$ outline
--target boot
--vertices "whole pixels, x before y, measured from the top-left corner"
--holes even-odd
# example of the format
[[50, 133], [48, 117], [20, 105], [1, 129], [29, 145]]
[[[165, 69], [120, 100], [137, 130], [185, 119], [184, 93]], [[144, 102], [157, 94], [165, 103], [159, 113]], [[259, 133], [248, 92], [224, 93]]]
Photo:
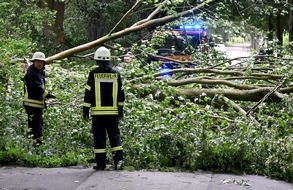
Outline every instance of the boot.
[[96, 170], [104, 170], [106, 166], [102, 166], [97, 164], [98, 165], [93, 166], [93, 169]]
[[106, 167], [105, 161], [106, 159], [106, 153], [96, 153], [95, 156], [96, 164], [97, 162], [96, 166], [93, 166], [93, 169], [98, 170], [104, 170]]
[[114, 169], [117, 170], [121, 170], [122, 169], [121, 165], [122, 167], [122, 160], [118, 161], [114, 161]]
[[38, 147], [42, 145], [42, 138], [37, 138], [39, 139], [33, 139], [33, 147], [37, 148]]
[[115, 170], [119, 170], [122, 169], [121, 164], [122, 166], [123, 155], [123, 151], [121, 150], [116, 151], [112, 152], [112, 154], [114, 162], [114, 168]]

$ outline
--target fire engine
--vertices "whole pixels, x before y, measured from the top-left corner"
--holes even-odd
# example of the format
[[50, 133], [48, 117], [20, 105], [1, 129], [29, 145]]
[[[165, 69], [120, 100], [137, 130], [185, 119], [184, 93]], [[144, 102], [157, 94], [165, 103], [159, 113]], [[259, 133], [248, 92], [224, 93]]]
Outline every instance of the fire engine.
[[[182, 26], [175, 26], [170, 29], [156, 30], [153, 35], [154, 38], [164, 39], [162, 44], [152, 46], [156, 51], [158, 56], [172, 59], [176, 60], [187, 61], [191, 61], [191, 53], [199, 48], [200, 44], [208, 43], [207, 33], [204, 28], [202, 24], [198, 23], [191, 24]], [[152, 58], [148, 61], [161, 61], [161, 68], [164, 70], [179, 68], [182, 67], [178, 64], [173, 62], [168, 59], [156, 58]]]

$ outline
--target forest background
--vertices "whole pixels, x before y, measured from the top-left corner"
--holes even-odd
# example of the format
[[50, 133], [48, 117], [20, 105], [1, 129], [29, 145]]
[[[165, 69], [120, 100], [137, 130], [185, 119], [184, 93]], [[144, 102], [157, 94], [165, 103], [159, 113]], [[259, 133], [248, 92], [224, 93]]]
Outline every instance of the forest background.
[[[0, 165], [9, 164], [27, 166], [49, 167], [79, 165], [91, 166], [87, 160], [93, 157], [91, 128], [90, 124], [82, 122], [81, 111], [85, 84], [88, 72], [96, 66], [92, 56], [97, 47], [104, 45], [111, 49], [114, 67], [118, 64], [125, 53], [131, 51], [135, 55], [131, 63], [121, 72], [126, 93], [125, 118], [120, 125], [125, 155], [123, 165], [125, 169], [133, 170], [148, 169], [165, 171], [184, 170], [194, 171], [199, 169], [211, 171], [258, 174], [293, 182], [293, 133], [292, 78], [293, 4], [292, 0], [243, 1], [233, 0], [220, 1], [212, 0], [203, 1], [159, 0], [136, 1], [132, 0], [67, 0], [12, 0], [8, 1], [0, 0], [0, 100]], [[209, 35], [215, 42], [230, 45], [242, 38], [251, 43], [251, 56], [231, 60], [210, 48], [204, 52], [192, 48], [192, 62], [177, 61], [181, 68], [170, 71], [171, 77], [161, 77], [160, 62], [146, 63], [146, 58], [157, 55], [152, 44], [162, 43], [163, 38], [151, 38], [155, 29], [198, 21], [203, 23]], [[27, 127], [26, 113], [22, 106], [23, 88], [22, 79], [29, 64], [29, 59], [35, 51], [43, 51], [48, 57], [48, 64], [46, 68], [47, 81], [46, 88], [57, 96], [57, 100], [47, 100], [48, 107], [44, 112], [44, 144], [36, 149], [32, 147], [30, 139], [26, 139]], [[255, 53], [264, 48], [269, 54], [263, 56], [257, 65]], [[230, 64], [237, 59], [237, 64]]]

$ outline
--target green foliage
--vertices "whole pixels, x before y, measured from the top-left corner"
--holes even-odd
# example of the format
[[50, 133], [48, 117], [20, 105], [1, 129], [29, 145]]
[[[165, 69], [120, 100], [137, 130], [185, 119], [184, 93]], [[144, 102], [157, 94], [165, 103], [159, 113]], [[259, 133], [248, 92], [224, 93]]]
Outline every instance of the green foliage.
[[[264, 103], [253, 112], [253, 116], [259, 120], [260, 126], [254, 124], [247, 118], [241, 115], [233, 109], [231, 105], [225, 108], [213, 107], [215, 100], [203, 95], [198, 100], [190, 100], [185, 97], [177, 97], [173, 87], [167, 87], [168, 78], [158, 81], [154, 80], [153, 74], [159, 71], [160, 62], [149, 64], [143, 64], [142, 60], [146, 58], [145, 52], [154, 52], [149, 41], [133, 44], [132, 52], [142, 49], [141, 57], [137, 57], [121, 71], [124, 81], [127, 98], [125, 104], [125, 118], [120, 125], [125, 155], [124, 167], [130, 169], [151, 169], [167, 171], [176, 169], [189, 170], [205, 169], [210, 171], [258, 174], [293, 181], [292, 114], [293, 116], [292, 95], [287, 95], [284, 102], [274, 103]], [[27, 116], [22, 105], [23, 89], [22, 79], [24, 72], [20, 64], [11, 62], [11, 57], [26, 57], [36, 49], [40, 49], [44, 47], [40, 39], [45, 13], [36, 12], [37, 8], [33, 1], [22, 6], [12, 6], [16, 1], [1, 3], [0, 32], [5, 38], [1, 38], [0, 45], [0, 133], [0, 165], [14, 164], [26, 166], [51, 167], [77, 165], [81, 164], [89, 166], [86, 160], [93, 156], [92, 146], [93, 142], [90, 123], [84, 123], [81, 118], [81, 109], [83, 99], [84, 87], [88, 73], [94, 63], [83, 64], [79, 61], [65, 60], [46, 66], [47, 84], [47, 90], [55, 94], [57, 99], [47, 101], [48, 107], [44, 112], [44, 144], [37, 148], [33, 148], [31, 139], [26, 138], [27, 130]], [[66, 27], [66, 33], [71, 45], [75, 45], [86, 40], [85, 32], [79, 29], [86, 27], [86, 23], [81, 23], [86, 19], [92, 19], [83, 13], [81, 17], [74, 17], [81, 7], [69, 7], [68, 27]], [[110, 21], [114, 15], [109, 13], [117, 11], [114, 5], [110, 4], [103, 5], [96, 1], [88, 1], [90, 10], [93, 15], [97, 11], [110, 11], [105, 15]], [[212, 60], [216, 55], [195, 50], [191, 56], [199, 60], [198, 67], [216, 63]], [[290, 65], [284, 64], [276, 59], [271, 59], [277, 64], [282, 64], [273, 72], [277, 73], [292, 73]], [[153, 84], [147, 89], [148, 93], [156, 91], [155, 94], [147, 94], [143, 87], [135, 91], [133, 83], [139, 84], [144, 83]], [[273, 42], [269, 42], [270, 47], [274, 48], [276, 53], [287, 54]], [[243, 108], [250, 108], [253, 104], [245, 102], [238, 102]], [[188, 88], [200, 87], [200, 85], [193, 84], [184, 86]], [[285, 87], [290, 85], [290, 76], [284, 82]], [[251, 66], [247, 66], [247, 76], [252, 72]], [[162, 43], [163, 39], [156, 39], [153, 43]], [[165, 11], [171, 12], [175, 9], [166, 7]], [[79, 23], [80, 28], [73, 27], [73, 23]], [[147, 75], [147, 78], [137, 79], [140, 75]], [[114, 3], [125, 5], [121, 0]], [[119, 15], [124, 12], [121, 8]], [[227, 26], [227, 23], [222, 23], [221, 25]], [[179, 76], [175, 73], [173, 77]]]
[[36, 43], [30, 42], [32, 41], [25, 38], [8, 38], [6, 39], [1, 40], [0, 45], [0, 53], [1, 55], [5, 55], [6, 58], [13, 57], [19, 57], [26, 56], [32, 53], [34, 48], [35, 49], [37, 45]]
[[[24, 38], [28, 40], [35, 41], [40, 40], [44, 31], [44, 26], [52, 24], [53, 18], [53, 13], [48, 10], [40, 10], [36, 1], [27, 1], [20, 3], [16, 0], [9, 1], [0, 1], [0, 36], [3, 36], [3, 40], [6, 39], [6, 41], [10, 39], [15, 40], [20, 40]], [[3, 45], [2, 38], [1, 40], [1, 45]]]
[[[254, 125], [247, 119], [235, 112], [232, 108], [220, 109], [210, 106], [203, 107], [184, 97], [176, 98], [172, 87], [166, 88], [165, 81], [153, 81], [152, 77], [142, 82], [154, 82], [149, 90], [158, 90], [164, 93], [165, 97], [162, 101], [155, 100], [156, 96], [141, 94], [132, 90], [132, 84], [127, 82], [128, 78], [147, 72], [151, 74], [158, 71], [155, 66], [140, 69], [139, 61], [135, 60], [121, 72], [124, 80], [127, 97], [125, 108], [125, 118], [120, 124], [125, 156], [124, 167], [130, 169], [154, 169], [166, 171], [177, 169], [188, 170], [206, 169], [211, 171], [261, 174], [292, 181], [292, 123], [291, 118], [293, 111], [291, 94], [284, 103], [266, 103], [254, 112], [262, 126]], [[1, 83], [1, 100], [0, 105], [1, 109], [0, 130], [1, 139], [0, 146], [0, 164], [14, 164], [30, 166], [50, 167], [76, 165], [80, 164], [90, 165], [85, 161], [93, 156], [92, 147], [93, 142], [89, 123], [84, 123], [81, 119], [81, 108], [87, 75], [90, 70], [89, 66], [66, 61], [47, 66], [46, 70], [47, 78], [47, 89], [59, 98], [47, 101], [48, 107], [44, 113], [44, 144], [38, 148], [33, 148], [31, 140], [26, 138], [26, 115], [22, 105], [22, 78], [24, 74], [21, 67], [9, 64], [6, 59], [5, 65], [7, 83]], [[203, 95], [198, 102], [208, 102], [213, 101]], [[229, 117], [234, 122], [229, 122]]]
[[[89, 40], [93, 40], [109, 33], [111, 30], [124, 14], [134, 5], [136, 1], [132, 0], [128, 1], [122, 0], [110, 0], [106, 1], [86, 0], [84, 1], [74, 0], [66, 4], [66, 8], [64, 22], [64, 30], [66, 37], [66, 44], [70, 46], [76, 46], [89, 41]], [[128, 15], [127, 19], [124, 19], [117, 27], [116, 31], [121, 30], [131, 25], [137, 21], [142, 15], [144, 16], [148, 10], [144, 10], [142, 11], [136, 12]], [[138, 35], [130, 35], [130, 37], [126, 39], [119, 39], [118, 41], [122, 42], [126, 45], [131, 46], [130, 39], [132, 37], [131, 41], [138, 41]]]
[[288, 181], [292, 181], [293, 169], [293, 146], [292, 141], [293, 143], [293, 137], [292, 133], [288, 136], [283, 137], [285, 138], [281, 138], [276, 141], [272, 142], [269, 147], [269, 151], [272, 152], [269, 156], [265, 164], [266, 164], [267, 172], [268, 172], [270, 176], [284, 179]]

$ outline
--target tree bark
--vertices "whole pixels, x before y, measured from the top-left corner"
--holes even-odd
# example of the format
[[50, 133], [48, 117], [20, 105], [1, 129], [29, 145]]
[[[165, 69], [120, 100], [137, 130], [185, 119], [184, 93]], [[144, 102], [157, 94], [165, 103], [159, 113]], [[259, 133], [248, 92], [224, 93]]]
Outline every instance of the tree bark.
[[170, 81], [168, 84], [172, 86], [180, 86], [195, 83], [199, 84], [216, 85], [225, 85], [231, 87], [233, 87], [237, 89], [246, 90], [256, 89], [260, 87], [256, 85], [251, 85], [241, 84], [234, 82], [229, 81], [224, 79], [216, 79], [218, 78], [209, 79], [202, 77], [198, 77], [196, 78], [191, 78], [178, 81], [174, 80]]
[[[291, 51], [293, 51], [293, 9], [289, 9], [289, 42]], [[291, 6], [292, 4], [293, 6], [293, 0], [289, 0]]]
[[[47, 7], [51, 10], [52, 10], [56, 11], [56, 15], [55, 20], [52, 26], [46, 26], [47, 29], [45, 30], [44, 31], [45, 36], [54, 41], [55, 43], [60, 44], [63, 42], [64, 42], [64, 31], [63, 24], [64, 18], [65, 4], [63, 1], [57, 0], [46, 0], [46, 4], [42, 3], [40, 5], [41, 8]], [[53, 31], [53, 33], [52, 33], [49, 31]]]
[[238, 111], [242, 114], [249, 117], [250, 121], [251, 120], [259, 126], [260, 125], [258, 121], [250, 115], [247, 115], [247, 112], [243, 109], [237, 104], [233, 101], [224, 96], [223, 95], [223, 99], [226, 103], [226, 104], [230, 103], [233, 107], [234, 109]]
[[268, 19], [268, 39], [269, 41], [273, 41], [274, 36], [274, 32], [273, 19], [272, 20], [273, 16], [274, 15], [270, 15]]
[[[185, 97], [193, 101], [193, 100], [197, 100], [201, 97], [208, 97], [212, 99], [217, 95], [221, 95], [226, 97], [232, 100], [247, 101], [251, 101], [256, 102], [261, 100], [268, 92], [272, 91], [273, 87], [267, 87], [249, 90], [226, 89], [221, 89], [211, 88], [207, 89], [201, 88], [202, 89], [196, 88], [187, 89], [181, 88], [176, 88], [176, 86], [173, 90], [174, 94], [172, 94], [176, 100], [179, 96]], [[146, 84], [141, 84], [139, 85], [133, 85], [133, 90], [139, 91], [140, 95], [144, 97], [150, 94], [152, 94], [155, 99], [161, 100], [165, 98], [166, 97], [165, 92], [166, 91], [159, 91], [156, 88]], [[283, 95], [278, 92], [275, 92], [267, 99], [264, 101], [269, 102], [273, 101], [275, 102], [282, 101], [283, 97]]]
[[283, 32], [284, 28], [283, 23], [283, 17], [280, 13], [279, 11], [277, 14], [276, 25], [277, 25], [276, 29], [276, 33], [278, 41], [279, 46], [280, 45], [283, 45]]

